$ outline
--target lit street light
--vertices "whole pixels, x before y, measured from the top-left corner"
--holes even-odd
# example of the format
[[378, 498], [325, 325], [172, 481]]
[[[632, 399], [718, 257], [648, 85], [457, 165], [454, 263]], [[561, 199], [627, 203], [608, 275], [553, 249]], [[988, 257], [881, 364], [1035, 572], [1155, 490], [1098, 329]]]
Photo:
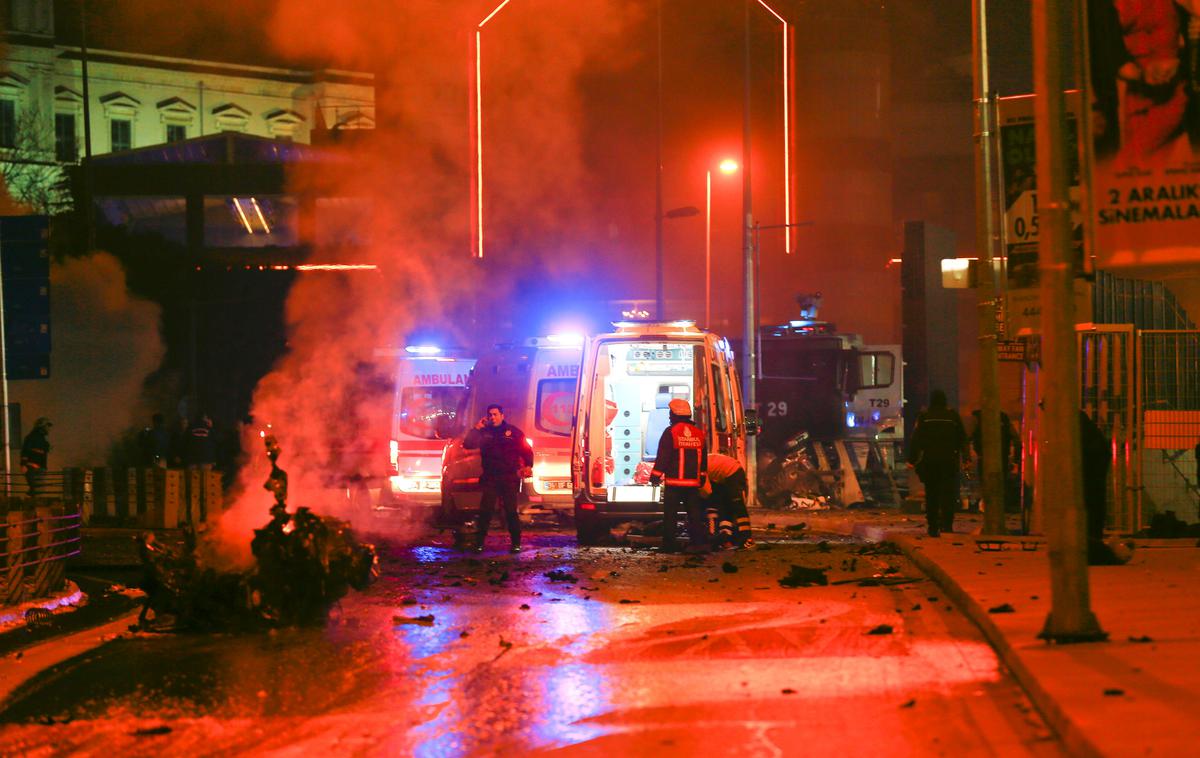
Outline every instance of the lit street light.
[[[711, 206], [712, 184], [712, 170], [708, 169], [706, 173], [706, 206], [705, 219], [706, 231], [705, 302], [705, 317], [704, 324], [706, 329], [711, 328]], [[737, 161], [727, 158], [719, 163], [718, 170], [725, 175], [736, 173], [739, 167]]]

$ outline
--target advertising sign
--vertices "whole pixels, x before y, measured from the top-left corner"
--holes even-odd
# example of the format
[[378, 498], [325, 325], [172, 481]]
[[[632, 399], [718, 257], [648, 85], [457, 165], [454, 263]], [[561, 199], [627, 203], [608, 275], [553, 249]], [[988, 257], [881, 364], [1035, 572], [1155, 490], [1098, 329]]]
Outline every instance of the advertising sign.
[[[1003, 215], [1002, 238], [1006, 262], [1007, 290], [1005, 322], [1007, 337], [1014, 339], [1023, 332], [1037, 332], [1040, 322], [1040, 298], [1038, 270], [1039, 227], [1033, 96], [1000, 98], [998, 110]], [[1078, 102], [1078, 92], [1068, 93], [1068, 145], [1064, 146], [1069, 158], [1070, 180], [1069, 194], [1072, 205], [1072, 241], [1076, 271], [1075, 302], [1077, 321], [1091, 318], [1091, 288], [1083, 278], [1085, 267], [1083, 220], [1080, 211], [1080, 178], [1075, 114]]]
[[1200, 261], [1200, 12], [1200, 0], [1126, 0], [1111, 2], [1088, 2], [1095, 146], [1095, 228], [1097, 265], [1103, 268], [1158, 265]]

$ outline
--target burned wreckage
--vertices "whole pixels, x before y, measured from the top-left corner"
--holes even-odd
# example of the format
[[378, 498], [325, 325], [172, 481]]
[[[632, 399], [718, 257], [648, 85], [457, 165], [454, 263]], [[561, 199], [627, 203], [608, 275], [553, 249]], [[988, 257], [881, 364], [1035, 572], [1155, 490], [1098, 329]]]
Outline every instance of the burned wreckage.
[[299, 507], [293, 514], [287, 511], [287, 473], [277, 465], [281, 450], [273, 434], [264, 438], [272, 469], [264, 487], [274, 495], [269, 522], [257, 530], [250, 546], [256, 565], [244, 571], [221, 570], [204, 564], [197, 552], [196, 534], [188, 529], [182, 547], [170, 546], [147, 533], [139, 544], [144, 574], [142, 588], [146, 594], [138, 625], [145, 628], [151, 610], [157, 618], [173, 616], [176, 629], [206, 630], [264, 628], [322, 623], [332, 606], [352, 589], [364, 590], [378, 574], [375, 546], [359, 542], [346, 522]]

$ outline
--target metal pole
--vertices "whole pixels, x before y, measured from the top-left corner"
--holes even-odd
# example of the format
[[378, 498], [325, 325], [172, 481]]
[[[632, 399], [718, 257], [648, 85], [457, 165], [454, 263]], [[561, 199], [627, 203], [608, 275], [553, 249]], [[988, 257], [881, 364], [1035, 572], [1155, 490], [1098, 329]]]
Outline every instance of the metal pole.
[[81, 68], [83, 107], [85, 164], [84, 169], [84, 208], [87, 246], [88, 251], [94, 250], [96, 245], [94, 206], [94, 175], [92, 163], [91, 117], [88, 63], [87, 31], [88, 27], [87, 14], [87, 0], [82, 0], [80, 9], [81, 29]]
[[706, 173], [706, 200], [705, 223], [705, 239], [706, 243], [705, 252], [705, 319], [704, 323], [706, 329], [711, 329], [711, 190], [711, 168]]
[[[11, 447], [11, 436], [9, 406], [9, 392], [7, 370], [7, 361], [6, 338], [4, 324], [5, 319], [3, 294], [4, 288], [2, 266], [0, 266], [0, 403], [3, 413], [4, 478], [4, 497], [10, 497], [12, 478], [10, 453]], [[0, 259], [4, 253], [0, 249]]]
[[1090, 607], [1085, 514], [1082, 508], [1079, 401], [1074, 313], [1070, 204], [1066, 136], [1065, 80], [1063, 62], [1070, 0], [1035, 0], [1032, 7], [1034, 60], [1036, 160], [1040, 226], [1038, 253], [1041, 295], [1042, 357], [1046, 386], [1055, 388], [1044, 396], [1044, 421], [1039, 448], [1042, 469], [1055, 475], [1041, 477], [1050, 563], [1052, 607], [1040, 636], [1054, 642], [1077, 642], [1107, 639]]
[[663, 231], [663, 46], [662, 23], [662, 0], [657, 1], [657, 52], [656, 163], [656, 200], [655, 221], [656, 319], [665, 319], [664, 254]]
[[[743, 173], [743, 253], [745, 314], [744, 322], [743, 373], [743, 394], [745, 407], [757, 410], [756, 392], [757, 372], [757, 311], [755, 295], [755, 275], [751, 172], [751, 69], [750, 0], [744, 1], [744, 82], [743, 149], [742, 165]], [[756, 436], [746, 436], [746, 467], [749, 486], [748, 501], [752, 504], [756, 502], [756, 471], [757, 453]]]
[[995, 161], [993, 146], [994, 121], [989, 76], [986, 0], [975, 0], [973, 7], [974, 110], [975, 114], [976, 241], [980, 267], [980, 279], [977, 291], [978, 317], [978, 340], [980, 353], [981, 399], [980, 403], [982, 490], [985, 513], [983, 533], [994, 535], [1006, 533], [1004, 472], [1002, 468], [1001, 427], [998, 372], [995, 270], [995, 219], [994, 215]]

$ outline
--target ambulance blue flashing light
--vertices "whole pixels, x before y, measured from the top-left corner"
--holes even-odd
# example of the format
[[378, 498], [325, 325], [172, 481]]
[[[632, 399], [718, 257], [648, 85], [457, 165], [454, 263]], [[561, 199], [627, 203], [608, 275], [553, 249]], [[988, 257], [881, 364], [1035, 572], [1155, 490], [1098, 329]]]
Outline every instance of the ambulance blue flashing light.
[[581, 346], [584, 341], [584, 336], [579, 333], [559, 333], [555, 334], [551, 334], [546, 337], [546, 341], [556, 345], [573, 346]]
[[847, 427], [852, 428], [856, 427], [856, 415], [852, 412], [848, 412], [846, 416], [846, 423]]
[[430, 356], [442, 354], [442, 350], [440, 347], [431, 345], [410, 345], [405, 348], [406, 353], [415, 355]]

